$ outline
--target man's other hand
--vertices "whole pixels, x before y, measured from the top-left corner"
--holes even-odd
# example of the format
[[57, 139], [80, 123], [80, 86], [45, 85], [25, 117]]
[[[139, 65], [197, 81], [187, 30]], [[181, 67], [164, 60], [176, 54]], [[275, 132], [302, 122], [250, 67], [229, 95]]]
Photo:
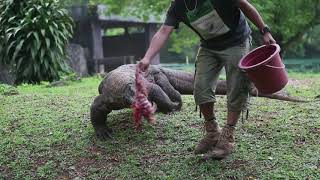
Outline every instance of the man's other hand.
[[274, 38], [272, 37], [271, 33], [267, 32], [269, 33], [265, 33], [263, 37], [264, 43], [266, 45], [275, 44], [276, 42]]

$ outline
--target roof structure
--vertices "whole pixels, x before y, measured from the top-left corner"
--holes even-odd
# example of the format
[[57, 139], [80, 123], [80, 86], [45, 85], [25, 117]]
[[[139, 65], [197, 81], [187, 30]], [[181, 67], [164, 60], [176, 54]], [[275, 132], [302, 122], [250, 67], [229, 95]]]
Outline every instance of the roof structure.
[[149, 19], [144, 19], [132, 16], [127, 17], [113, 14], [107, 15], [108, 6], [104, 5], [97, 5], [90, 9], [92, 12], [89, 13], [89, 9], [88, 6], [86, 5], [80, 5], [78, 6], [74, 6], [70, 7], [72, 16], [76, 21], [87, 20], [89, 19], [94, 20], [98, 20], [102, 26], [114, 27], [133, 26], [141, 24], [162, 24], [164, 17], [158, 18], [152, 15], [147, 18]]
[[[79, 44], [83, 47], [88, 48], [90, 56], [88, 63], [90, 72], [99, 72], [102, 65], [106, 69], [114, 68], [114, 65], [120, 65], [124, 63], [134, 63], [143, 57], [154, 35], [158, 29], [158, 25], [162, 23], [162, 18], [158, 18], [151, 16], [146, 19], [143, 19], [135, 17], [126, 17], [107, 13], [108, 11], [107, 6], [103, 5], [90, 6], [86, 5], [77, 5], [69, 8], [76, 25], [73, 38], [71, 41], [72, 43]], [[112, 35], [105, 35], [105, 31], [114, 28], [122, 28], [126, 31], [122, 34]], [[160, 64], [160, 55], [158, 52], [151, 61], [152, 64]], [[130, 27], [134, 27], [132, 32], [130, 32]]]

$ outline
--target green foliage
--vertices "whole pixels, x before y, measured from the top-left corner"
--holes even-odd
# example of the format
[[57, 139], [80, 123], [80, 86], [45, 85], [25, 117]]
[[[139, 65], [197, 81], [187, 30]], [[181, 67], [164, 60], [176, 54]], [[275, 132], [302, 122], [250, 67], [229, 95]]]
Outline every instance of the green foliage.
[[168, 50], [170, 51], [178, 53], [183, 53], [188, 56], [192, 58], [193, 60], [196, 55], [196, 52], [198, 52], [194, 49], [197, 48], [199, 43], [199, 38], [191, 29], [186, 26], [182, 24], [180, 24], [180, 28], [178, 32], [174, 32], [171, 37], [171, 42], [172, 40], [171, 48]]
[[60, 2], [62, 3], [66, 6], [79, 5], [84, 5], [88, 4], [88, 1], [90, 0], [64, 0]]
[[105, 36], [114, 36], [123, 35], [125, 33], [125, 29], [123, 28], [109, 28], [111, 29], [107, 29], [105, 32]]
[[[261, 14], [264, 20], [272, 29], [273, 35], [282, 48], [283, 52], [285, 52], [287, 56], [297, 55], [304, 56], [306, 43], [307, 39], [305, 35], [314, 27], [318, 24], [320, 24], [320, 0], [297, 0], [287, 1], [271, 0], [267, 1], [255, 0], [250, 1], [258, 10]], [[160, 16], [164, 15], [170, 3], [170, 0], [90, 0], [90, 4], [104, 3], [109, 6], [108, 12], [125, 15], [133, 15], [146, 18], [151, 15]], [[183, 25], [178, 34], [172, 36], [172, 38], [170, 50], [176, 52], [191, 56], [190, 53], [197, 46], [199, 38], [192, 31], [186, 30], [188, 28]], [[255, 27], [252, 25], [254, 31], [253, 35], [256, 43], [258, 45], [262, 43], [262, 38]]]
[[270, 25], [275, 33], [282, 33], [280, 38], [286, 40], [295, 35], [299, 30], [312, 21], [316, 13], [315, 9], [318, 2], [315, 0], [295, 0], [294, 3], [290, 1], [264, 1], [262, 2], [258, 0], [252, 0], [252, 2], [262, 15], [264, 20]]
[[320, 57], [320, 45], [319, 47], [320, 41], [320, 25], [319, 25], [315, 27], [309, 32], [308, 32], [305, 38], [306, 39], [305, 56], [312, 58], [316, 57]]
[[15, 95], [20, 93], [18, 91], [17, 88], [14, 87], [6, 84], [0, 84], [0, 95]]
[[113, 13], [127, 15], [131, 15], [142, 18], [146, 19], [151, 15], [158, 16], [158, 17], [162, 15], [166, 10], [169, 6], [170, 2], [170, 0], [89, 0], [90, 4], [104, 4], [108, 5], [108, 9], [109, 13]]
[[307, 40], [305, 35], [314, 27], [320, 23], [320, 0], [295, 0], [294, 3], [291, 1], [266, 1], [252, 0], [252, 2], [261, 14], [264, 20], [272, 29], [273, 35], [281, 46], [283, 50], [293, 53], [298, 50], [302, 53], [304, 52], [304, 47]]
[[73, 22], [67, 11], [61, 7], [59, 0], [29, 0], [25, 1], [15, 0], [5, 0], [0, 2], [0, 63], [14, 65], [17, 78], [16, 83], [20, 83], [24, 82], [31, 83], [38, 83], [43, 80], [50, 81], [59, 79], [59, 72], [66, 70], [66, 66], [64, 61], [65, 57], [65, 47], [70, 37], [71, 39], [73, 28]]

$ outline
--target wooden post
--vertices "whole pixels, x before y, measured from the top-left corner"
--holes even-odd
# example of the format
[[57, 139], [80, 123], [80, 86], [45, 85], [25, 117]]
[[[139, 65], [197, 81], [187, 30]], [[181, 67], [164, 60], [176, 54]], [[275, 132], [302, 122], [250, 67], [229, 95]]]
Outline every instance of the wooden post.
[[105, 73], [105, 65], [103, 64], [99, 64], [101, 65], [97, 65], [99, 66], [99, 70], [98, 73], [103, 74]]
[[98, 61], [96, 60], [103, 58], [103, 52], [102, 33], [101, 35], [102, 30], [98, 20], [93, 20], [90, 24], [92, 32], [92, 55], [94, 62], [95, 71], [98, 72], [99, 72], [99, 68]]
[[129, 59], [130, 59], [129, 63], [131, 64], [135, 64], [134, 60], [134, 56], [130, 56]]

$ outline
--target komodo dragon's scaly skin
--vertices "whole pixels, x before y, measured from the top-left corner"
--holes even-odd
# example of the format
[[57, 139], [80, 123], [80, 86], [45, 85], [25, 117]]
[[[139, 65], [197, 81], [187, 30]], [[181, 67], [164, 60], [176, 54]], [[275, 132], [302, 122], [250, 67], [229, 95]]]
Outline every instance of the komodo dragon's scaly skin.
[[[123, 65], [108, 73], [99, 86], [99, 94], [95, 99], [91, 106], [91, 121], [97, 136], [102, 139], [107, 138], [111, 136], [111, 129], [108, 128], [106, 122], [108, 114], [113, 110], [117, 110], [126, 108], [130, 108], [134, 101], [135, 87], [135, 65]], [[192, 94], [193, 90], [194, 74], [186, 72], [150, 65], [145, 77], [143, 80], [149, 95], [148, 99], [157, 105], [157, 111], [164, 112], [170, 112], [180, 110], [182, 105], [181, 94]], [[303, 102], [297, 99], [280, 94], [264, 95], [266, 94], [258, 94], [258, 96], [288, 101]], [[217, 87], [215, 93], [218, 95], [225, 95], [227, 90], [226, 81], [218, 81]], [[257, 91], [252, 87], [250, 94], [254, 96], [257, 96]]]

